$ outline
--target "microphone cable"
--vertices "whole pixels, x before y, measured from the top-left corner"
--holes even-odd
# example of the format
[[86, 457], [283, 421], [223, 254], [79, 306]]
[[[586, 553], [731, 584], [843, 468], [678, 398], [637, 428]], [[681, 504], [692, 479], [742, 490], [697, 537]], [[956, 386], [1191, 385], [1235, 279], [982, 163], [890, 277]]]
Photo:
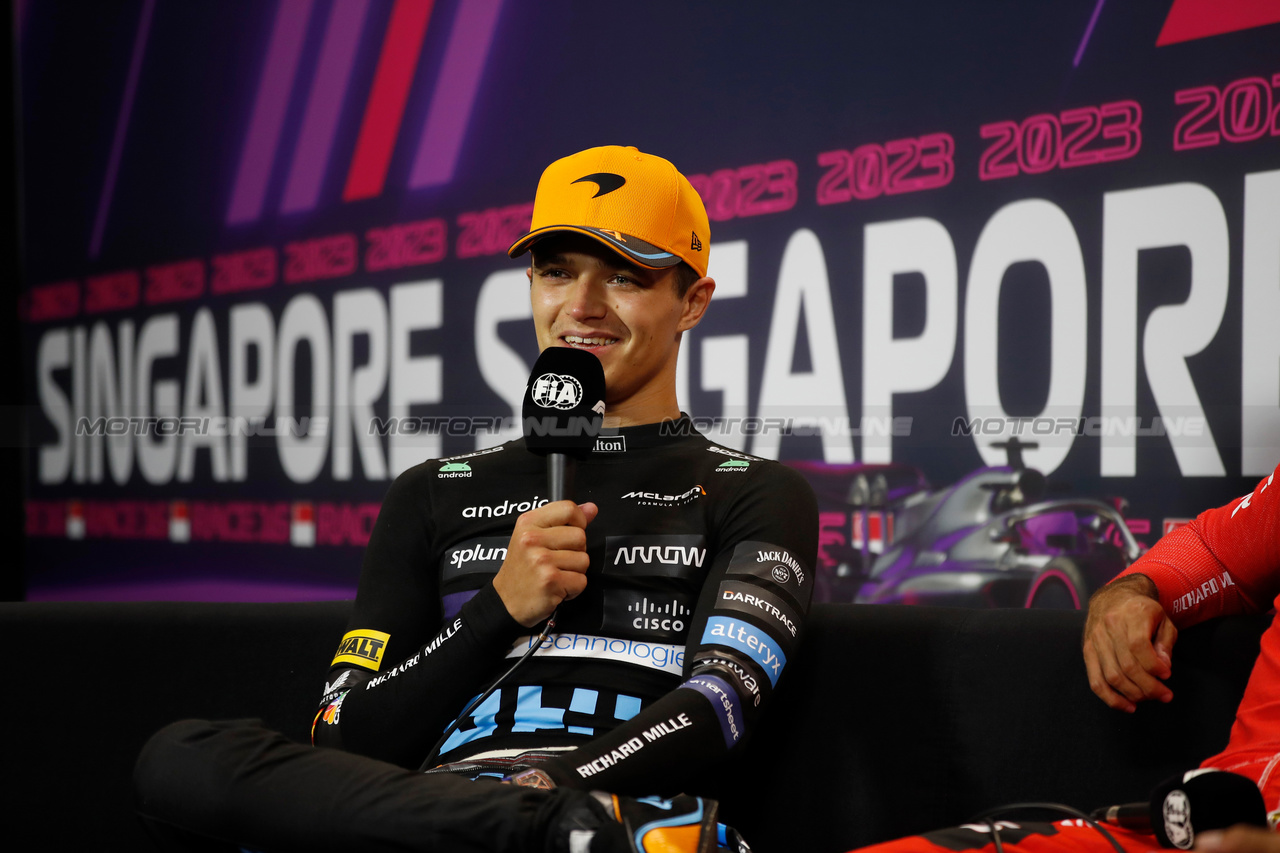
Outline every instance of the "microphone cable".
[[1106, 829], [1083, 812], [1072, 807], [1057, 803], [1039, 802], [1025, 802], [1006, 805], [985, 811], [974, 818], [973, 823], [985, 823], [992, 838], [996, 853], [1005, 853], [997, 823], [993, 819], [1008, 812], [1034, 809], [1059, 812], [1081, 820], [1101, 834], [1118, 853], [1127, 853], [1124, 849]]
[[550, 616], [536, 639], [525, 653], [504, 673], [500, 676], [480, 695], [471, 701], [444, 731], [420, 766], [418, 772], [425, 772], [433, 768], [433, 762], [438, 758], [441, 749], [449, 737], [458, 727], [463, 719], [467, 718], [472, 712], [500, 686], [541, 647], [554, 627], [558, 610], [558, 606]]

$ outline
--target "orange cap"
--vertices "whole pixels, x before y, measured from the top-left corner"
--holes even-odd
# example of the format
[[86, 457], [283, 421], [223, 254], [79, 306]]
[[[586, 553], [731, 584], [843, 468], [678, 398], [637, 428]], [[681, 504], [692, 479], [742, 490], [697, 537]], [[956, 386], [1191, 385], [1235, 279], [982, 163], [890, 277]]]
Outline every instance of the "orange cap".
[[591, 237], [646, 268], [663, 269], [685, 261], [702, 276], [706, 275], [709, 253], [709, 222], [702, 200], [687, 179], [667, 159], [642, 153], [634, 147], [604, 146], [585, 150], [553, 162], [543, 173], [536, 194], [530, 232], [510, 247], [509, 257], [518, 257], [540, 238], [555, 232], [577, 232]]

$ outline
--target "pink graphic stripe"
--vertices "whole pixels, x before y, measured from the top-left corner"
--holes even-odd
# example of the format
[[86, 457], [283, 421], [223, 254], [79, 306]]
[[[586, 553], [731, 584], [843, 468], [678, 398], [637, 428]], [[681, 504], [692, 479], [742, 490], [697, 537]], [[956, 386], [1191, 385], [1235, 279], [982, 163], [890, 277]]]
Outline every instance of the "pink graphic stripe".
[[292, 213], [311, 210], [316, 206], [329, 160], [335, 135], [369, 5], [368, 0], [334, 0], [315, 73], [281, 207], [281, 213]]
[[1280, 22], [1280, 4], [1272, 0], [1175, 0], [1155, 44], [1161, 46], [1268, 25]]
[[12, 9], [13, 14], [12, 21], [13, 21], [15, 42], [20, 42], [22, 38], [24, 30], [24, 26], [27, 19], [28, 6], [29, 0], [15, 0]]
[[436, 83], [427, 118], [411, 172], [409, 187], [418, 188], [448, 183], [453, 178], [462, 144], [474, 105], [480, 79], [487, 61], [503, 0], [462, 0], [445, 52], [442, 68]]
[[433, 5], [433, 0], [396, 0], [391, 16], [375, 76], [343, 194], [344, 201], [375, 197], [381, 194]]
[[145, 0], [139, 22], [129, 69], [102, 190], [89, 245], [89, 258], [96, 259], [100, 252], [107, 219], [109, 214], [139, 79], [155, 5], [155, 0]]
[[1078, 67], [1100, 14], [1102, 8], [1106, 0], [1098, 0], [1085, 31], [1080, 44], [1073, 60], [1073, 67]]
[[262, 74], [226, 218], [228, 226], [256, 221], [261, 215], [268, 183], [312, 8], [312, 0], [280, 0]]

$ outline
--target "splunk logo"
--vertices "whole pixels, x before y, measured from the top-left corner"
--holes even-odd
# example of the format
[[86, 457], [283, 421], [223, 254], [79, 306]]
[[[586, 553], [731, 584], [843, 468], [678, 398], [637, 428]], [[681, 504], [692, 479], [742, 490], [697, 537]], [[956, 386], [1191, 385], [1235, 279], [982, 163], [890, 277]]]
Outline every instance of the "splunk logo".
[[506, 557], [509, 540], [505, 537], [482, 537], [464, 541], [446, 551], [441, 561], [442, 580], [448, 581], [463, 575], [488, 573], [492, 574], [498, 571]]
[[460, 567], [471, 560], [502, 560], [506, 557], [507, 547], [493, 547], [486, 549], [481, 543], [469, 548], [463, 548], [455, 549], [450, 552], [450, 564], [456, 567]]
[[[379, 196], [383, 192], [393, 154], [402, 138], [401, 124], [410, 98], [426, 103], [426, 118], [418, 134], [406, 185], [411, 191], [452, 182], [494, 35], [503, 0], [472, 0], [457, 5], [441, 59], [421, 54], [429, 21], [443, 4], [399, 1], [394, 4], [333, 2], [315, 56], [304, 56], [313, 10], [321, 4], [279, 2], [269, 38], [226, 217], [227, 225], [247, 224], [261, 219], [276, 160], [289, 165], [278, 213], [291, 214], [314, 210], [330, 172], [339, 126], [353, 124], [357, 110], [361, 113], [360, 128], [346, 171], [342, 200], [347, 202]], [[365, 77], [356, 67], [357, 57], [376, 54], [377, 62], [369, 91], [347, 97], [351, 81]], [[412, 89], [419, 65], [440, 65], [429, 92]], [[381, 29], [366, 26], [366, 18], [389, 6], [391, 10]], [[292, 154], [277, 158], [281, 139], [296, 137]], [[297, 130], [285, 130], [286, 117], [301, 115]], [[299, 68], [315, 68], [309, 81], [299, 79]], [[306, 99], [300, 111], [293, 102]]]
[[637, 577], [692, 577], [702, 569], [706, 556], [705, 538], [697, 534], [678, 535], [668, 534], [643, 536], [606, 536], [606, 557], [603, 573]]

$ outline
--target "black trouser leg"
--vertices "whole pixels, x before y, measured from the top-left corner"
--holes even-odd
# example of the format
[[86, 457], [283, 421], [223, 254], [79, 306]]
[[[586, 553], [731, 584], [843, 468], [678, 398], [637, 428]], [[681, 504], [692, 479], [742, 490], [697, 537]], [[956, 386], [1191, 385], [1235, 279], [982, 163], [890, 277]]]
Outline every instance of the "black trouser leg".
[[567, 789], [547, 791], [439, 775], [426, 776], [390, 764], [341, 751], [300, 745], [252, 720], [217, 722], [190, 720], [173, 723], [149, 739], [134, 769], [139, 813], [160, 843], [173, 849], [204, 851], [245, 847], [270, 853], [375, 851], [448, 851], [452, 853], [507, 851], [543, 853], [546, 833], [566, 809], [579, 806], [586, 793]]

